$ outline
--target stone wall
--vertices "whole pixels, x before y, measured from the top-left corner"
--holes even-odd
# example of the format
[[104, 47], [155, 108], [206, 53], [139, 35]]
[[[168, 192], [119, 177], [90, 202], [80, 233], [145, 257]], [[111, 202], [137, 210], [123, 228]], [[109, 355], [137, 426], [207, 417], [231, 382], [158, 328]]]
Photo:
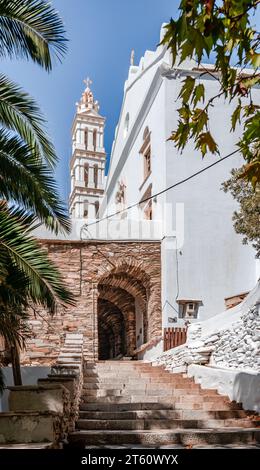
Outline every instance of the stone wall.
[[[202, 324], [196, 323], [189, 327], [187, 342], [182, 346], [169, 350], [156, 359], [155, 364], [163, 365], [169, 370], [173, 370], [176, 368], [193, 364], [208, 365], [215, 367], [228, 369], [247, 370], [256, 372], [260, 372], [260, 304], [256, 303], [255, 305], [244, 311], [240, 317], [227, 328], [217, 330], [207, 335], [201, 335]], [[225, 313], [229, 316], [229, 310]]]
[[[32, 336], [27, 342], [27, 349], [21, 356], [22, 365], [54, 365], [64, 344], [66, 333], [82, 333], [84, 338], [84, 356], [86, 360], [96, 360], [98, 356], [98, 300], [105, 291], [114, 295], [114, 289], [120, 289], [134, 298], [139, 295], [140, 302], [147, 314], [147, 340], [161, 335], [161, 249], [160, 242], [132, 242], [62, 241], [46, 240], [41, 242], [48, 252], [51, 258], [59, 268], [67, 285], [75, 296], [76, 305], [67, 309], [59, 308], [57, 313], [52, 317], [43, 309], [37, 307], [31, 311], [30, 325], [32, 330]], [[106, 300], [110, 299], [108, 294]]]

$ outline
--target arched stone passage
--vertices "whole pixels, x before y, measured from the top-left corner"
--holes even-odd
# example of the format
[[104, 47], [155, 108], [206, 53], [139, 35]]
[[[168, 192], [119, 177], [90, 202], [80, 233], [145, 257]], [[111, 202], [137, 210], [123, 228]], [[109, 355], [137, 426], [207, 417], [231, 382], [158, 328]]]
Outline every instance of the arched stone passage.
[[125, 323], [124, 318], [122, 313], [116, 306], [116, 305], [106, 300], [100, 299], [98, 301], [98, 327], [99, 349], [99, 360], [110, 359], [115, 358], [119, 356], [124, 356], [126, 352], [125, 343]]
[[[105, 305], [108, 303], [115, 306], [117, 312], [119, 311], [122, 319], [123, 315], [124, 329], [124, 347], [120, 353], [121, 354], [129, 356], [132, 356], [136, 347], [136, 327], [135, 304], [135, 300], [133, 296], [129, 294], [126, 290], [119, 288], [114, 288], [114, 287], [101, 284], [98, 289], [99, 301], [102, 300], [107, 302]], [[98, 315], [99, 329], [101, 329], [101, 323], [104, 319], [103, 314], [100, 308], [98, 308]], [[117, 319], [114, 315], [115, 324], [117, 324], [120, 314]], [[113, 330], [113, 323], [112, 328]]]
[[[134, 356], [134, 351], [143, 344], [148, 341], [148, 324], [150, 285], [149, 279], [146, 273], [140, 269], [140, 267], [133, 264], [119, 263], [117, 267], [111, 269], [109, 273], [104, 273], [99, 282], [98, 287], [98, 321], [99, 339], [100, 343], [99, 348], [99, 358], [106, 359], [111, 358], [111, 351], [114, 351], [114, 358], [118, 354], [130, 357]], [[110, 346], [105, 346], [100, 342], [106, 340], [103, 331], [111, 331], [107, 335], [107, 341], [109, 344], [114, 340], [114, 349]], [[121, 335], [119, 341], [117, 334]], [[121, 344], [124, 339], [124, 345]], [[106, 312], [110, 311], [110, 315]], [[111, 313], [113, 309], [113, 316]]]

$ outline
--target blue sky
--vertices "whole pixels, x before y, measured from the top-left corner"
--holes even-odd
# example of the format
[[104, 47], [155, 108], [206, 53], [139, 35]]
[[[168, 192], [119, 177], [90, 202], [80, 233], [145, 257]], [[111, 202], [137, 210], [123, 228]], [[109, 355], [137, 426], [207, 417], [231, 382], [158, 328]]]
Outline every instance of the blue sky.
[[53, 141], [60, 159], [56, 173], [61, 195], [67, 202], [70, 187], [69, 174], [69, 162], [71, 151], [71, 142], [70, 129], [75, 110], [75, 102], [79, 100], [84, 87], [83, 79], [90, 76], [93, 81], [92, 87], [95, 97], [100, 102], [101, 112], [107, 119], [105, 138], [106, 150], [109, 156], [123, 96], [123, 87], [128, 71], [131, 50], [135, 49], [137, 64], [146, 49], [155, 49], [159, 39], [160, 26], [164, 22], [177, 15], [177, 6], [179, 2], [172, 0], [53, 0], [52, 3], [59, 12], [64, 21], [69, 41], [69, 50], [62, 63], [55, 66], [53, 71], [49, 74], [30, 62], [20, 61], [2, 61], [1, 66], [2, 71], [15, 81], [21, 84], [38, 102], [48, 122], [48, 131]]

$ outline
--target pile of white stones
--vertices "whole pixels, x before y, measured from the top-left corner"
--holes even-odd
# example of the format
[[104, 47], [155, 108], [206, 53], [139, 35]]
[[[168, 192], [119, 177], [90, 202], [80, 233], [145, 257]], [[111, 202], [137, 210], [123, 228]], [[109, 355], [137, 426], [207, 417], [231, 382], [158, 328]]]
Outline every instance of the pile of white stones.
[[257, 305], [241, 316], [241, 320], [237, 322], [232, 329], [227, 329], [222, 332], [219, 335], [218, 341], [215, 342], [215, 346], [213, 354], [212, 353], [211, 363], [223, 367], [250, 369], [258, 371], [260, 370], [260, 324], [259, 305]]
[[183, 345], [165, 352], [153, 362], [157, 365], [164, 365], [168, 371], [179, 367], [194, 364], [209, 365], [227, 368], [248, 369], [256, 371], [260, 371], [260, 305], [257, 304], [241, 315], [240, 319], [231, 325], [231, 327], [222, 330], [216, 331], [209, 336], [201, 336], [201, 326], [199, 323], [193, 324], [189, 327], [187, 342]]

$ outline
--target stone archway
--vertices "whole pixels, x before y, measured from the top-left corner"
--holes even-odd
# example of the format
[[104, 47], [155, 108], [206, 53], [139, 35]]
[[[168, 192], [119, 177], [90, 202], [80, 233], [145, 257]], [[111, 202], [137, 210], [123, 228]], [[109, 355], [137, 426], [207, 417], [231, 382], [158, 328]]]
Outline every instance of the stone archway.
[[148, 276], [137, 263], [121, 262], [109, 271], [103, 274], [100, 279], [98, 285], [98, 313], [99, 359], [108, 359], [125, 356], [133, 358], [135, 350], [148, 341], [149, 332], [148, 317], [151, 309], [149, 304], [150, 294], [150, 280]]
[[99, 354], [99, 359], [102, 360], [107, 359], [111, 359], [117, 357], [126, 355], [125, 340], [125, 323], [123, 315], [121, 311], [115, 305], [108, 301], [99, 298], [98, 303], [98, 332]]
[[[104, 317], [103, 325], [110, 336], [110, 345], [103, 357], [116, 355], [114, 348], [115, 336], [122, 338], [117, 346], [121, 351], [124, 344], [123, 355], [131, 355], [136, 346], [141, 359], [153, 345], [155, 340], [162, 336], [161, 289], [161, 246], [159, 241], [141, 241], [59, 240], [43, 240], [42, 243], [53, 262], [59, 269], [68, 287], [75, 294], [76, 304], [67, 309], [60, 306], [55, 316], [45, 321], [46, 310], [35, 308], [40, 314], [35, 318], [34, 309], [30, 313], [30, 323], [33, 333], [28, 349], [22, 354], [22, 365], [50, 365], [54, 364], [64, 344], [67, 334], [82, 334], [84, 357], [85, 361], [94, 361], [98, 360], [99, 337], [98, 332], [98, 314]], [[120, 318], [121, 329], [113, 330], [112, 326], [115, 321], [117, 313]], [[104, 309], [108, 310], [109, 306], [110, 320], [104, 315]], [[143, 347], [139, 348], [140, 343], [145, 343]], [[100, 301], [106, 301], [111, 303], [105, 304]], [[111, 316], [111, 308], [113, 307], [113, 316]], [[135, 324], [136, 319], [140, 322]]]

